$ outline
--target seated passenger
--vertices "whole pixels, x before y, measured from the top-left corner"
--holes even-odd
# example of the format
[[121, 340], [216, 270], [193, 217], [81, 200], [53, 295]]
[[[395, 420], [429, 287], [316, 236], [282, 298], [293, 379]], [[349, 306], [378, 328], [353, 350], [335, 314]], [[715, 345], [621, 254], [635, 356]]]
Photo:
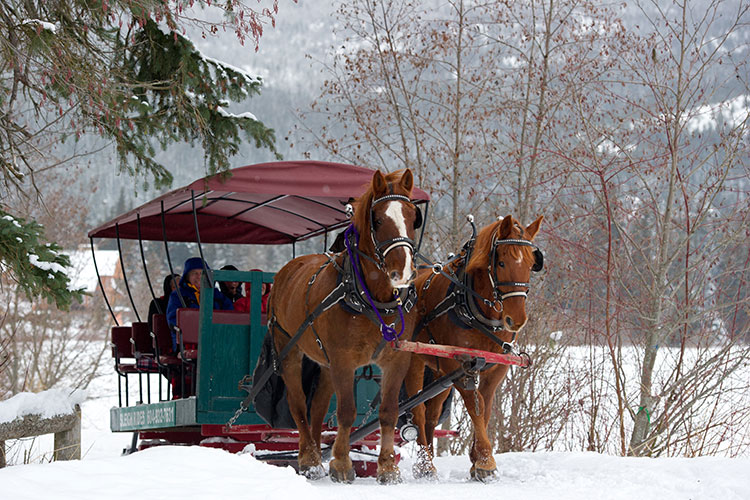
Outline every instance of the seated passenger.
[[[175, 329], [177, 318], [177, 309], [184, 307], [193, 308], [200, 308], [200, 285], [204, 265], [202, 259], [198, 257], [193, 257], [185, 261], [182, 278], [177, 289], [173, 291], [169, 297], [167, 309], [167, 322], [172, 331], [173, 349], [177, 352], [177, 341]], [[219, 290], [214, 290], [214, 309], [223, 310], [233, 310], [232, 302]], [[180, 295], [184, 302], [183, 306]]]
[[[222, 293], [234, 303], [239, 299], [243, 297], [242, 293], [242, 289], [239, 282], [235, 281], [218, 281], [219, 288]], [[236, 267], [230, 264], [225, 266], [220, 269], [225, 270], [239, 271]]]
[[[251, 295], [250, 291], [251, 283], [245, 283], [245, 296], [237, 300], [234, 304], [235, 310], [243, 312], [250, 312], [250, 297]], [[271, 288], [271, 283], [262, 283], [261, 304], [261, 313], [267, 313], [267, 303]], [[260, 269], [253, 269], [250, 271], [260, 271]]]
[[153, 331], [153, 315], [158, 314], [166, 314], [170, 295], [178, 286], [180, 282], [180, 275], [176, 274], [166, 275], [163, 284], [163, 288], [164, 294], [150, 302], [147, 320], [149, 328], [149, 331]]

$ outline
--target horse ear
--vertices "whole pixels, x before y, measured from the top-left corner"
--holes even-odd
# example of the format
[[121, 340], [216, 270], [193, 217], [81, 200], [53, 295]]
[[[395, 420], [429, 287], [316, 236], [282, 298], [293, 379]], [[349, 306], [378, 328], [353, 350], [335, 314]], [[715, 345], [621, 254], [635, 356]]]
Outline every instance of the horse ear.
[[372, 187], [375, 197], [379, 197], [385, 193], [387, 189], [387, 183], [382, 173], [378, 169], [373, 176], [372, 183]]
[[540, 228], [541, 223], [545, 217], [542, 215], [532, 223], [526, 228], [526, 232], [529, 240], [533, 240]]
[[414, 181], [412, 172], [408, 167], [404, 172], [401, 178], [400, 183], [403, 188], [410, 194], [414, 185]]
[[500, 239], [507, 238], [511, 231], [513, 220], [512, 216], [508, 215], [502, 219], [499, 229], [497, 234]]

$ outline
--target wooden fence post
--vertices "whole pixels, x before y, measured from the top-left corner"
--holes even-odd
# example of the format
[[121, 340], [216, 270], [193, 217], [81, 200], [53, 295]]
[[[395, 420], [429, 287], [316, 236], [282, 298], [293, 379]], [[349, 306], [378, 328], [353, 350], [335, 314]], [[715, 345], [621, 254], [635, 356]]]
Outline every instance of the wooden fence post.
[[76, 405], [72, 414], [59, 415], [48, 418], [43, 418], [39, 415], [32, 414], [19, 417], [12, 421], [0, 423], [0, 467], [5, 467], [6, 461], [4, 442], [10, 439], [16, 439], [54, 433], [54, 460], [68, 460], [81, 459], [81, 411], [80, 406]]
[[80, 460], [81, 456], [81, 413], [80, 406], [76, 405], [74, 410], [75, 412], [75, 420], [69, 429], [59, 431], [54, 434], [54, 461], [65, 460]]

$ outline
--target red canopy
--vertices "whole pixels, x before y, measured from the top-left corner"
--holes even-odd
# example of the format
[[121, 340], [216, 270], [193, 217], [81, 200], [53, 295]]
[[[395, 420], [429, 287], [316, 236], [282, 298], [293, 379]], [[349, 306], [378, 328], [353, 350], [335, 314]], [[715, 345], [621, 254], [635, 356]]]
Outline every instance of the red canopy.
[[[162, 209], [167, 240], [173, 242], [194, 242], [198, 240], [195, 230], [192, 200], [194, 196], [201, 243], [280, 244], [303, 240], [345, 226], [347, 222], [343, 207], [349, 198], [359, 196], [371, 181], [374, 171], [361, 166], [315, 161], [284, 161], [246, 166], [230, 170], [231, 176], [224, 180], [218, 175], [198, 180], [187, 186], [167, 193], [98, 227], [88, 233], [90, 238], [115, 238], [138, 239], [138, 218], [142, 240], [163, 240]], [[416, 203], [428, 201], [430, 196], [416, 187], [411, 194]]]

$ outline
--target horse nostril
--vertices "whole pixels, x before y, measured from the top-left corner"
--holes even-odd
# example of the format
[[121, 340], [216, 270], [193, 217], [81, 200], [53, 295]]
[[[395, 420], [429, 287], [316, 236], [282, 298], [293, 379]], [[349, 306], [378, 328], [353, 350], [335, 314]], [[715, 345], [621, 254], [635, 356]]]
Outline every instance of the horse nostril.
[[513, 328], [512, 327], [514, 323], [511, 317], [509, 316], [507, 316], [505, 320], [506, 323], [509, 328]]

